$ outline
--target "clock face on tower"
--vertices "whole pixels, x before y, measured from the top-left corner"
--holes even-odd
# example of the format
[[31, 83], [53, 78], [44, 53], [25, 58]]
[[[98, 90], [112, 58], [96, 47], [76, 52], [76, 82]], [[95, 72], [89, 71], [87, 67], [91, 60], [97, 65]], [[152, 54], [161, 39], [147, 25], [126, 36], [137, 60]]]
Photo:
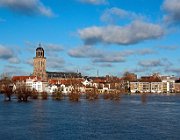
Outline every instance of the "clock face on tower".
[[34, 57], [34, 59], [33, 63], [34, 67], [33, 76], [37, 76], [37, 77], [42, 79], [40, 80], [45, 80], [45, 81], [47, 80], [46, 67], [46, 58], [44, 56], [44, 50], [41, 45], [40, 43], [39, 46], [36, 50], [36, 57]]

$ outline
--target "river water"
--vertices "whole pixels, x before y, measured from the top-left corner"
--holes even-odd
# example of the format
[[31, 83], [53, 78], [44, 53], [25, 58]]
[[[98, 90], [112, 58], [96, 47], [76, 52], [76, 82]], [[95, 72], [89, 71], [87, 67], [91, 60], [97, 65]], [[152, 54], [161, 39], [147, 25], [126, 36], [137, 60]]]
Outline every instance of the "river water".
[[10, 102], [3, 102], [3, 95], [0, 95], [0, 140], [55, 140], [59, 139], [64, 140], [97, 140], [162, 140], [180, 140], [180, 96], [160, 96], [151, 95], [144, 97], [137, 95], [130, 96], [126, 95], [122, 96], [120, 101], [116, 101], [100, 99], [94, 101], [90, 101], [83, 99], [79, 102], [71, 102], [67, 99], [60, 101], [54, 101], [50, 99], [46, 100], [32, 100], [27, 103], [19, 103], [14, 99]]

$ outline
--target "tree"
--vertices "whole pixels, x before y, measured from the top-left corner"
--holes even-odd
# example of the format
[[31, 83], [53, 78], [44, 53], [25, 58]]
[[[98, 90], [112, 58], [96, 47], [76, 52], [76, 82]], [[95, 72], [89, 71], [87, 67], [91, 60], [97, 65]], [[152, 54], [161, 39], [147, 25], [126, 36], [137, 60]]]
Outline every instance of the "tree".
[[13, 86], [14, 86], [10, 77], [3, 77], [0, 81], [1, 92], [4, 94], [6, 102], [7, 101], [11, 101], [11, 97], [13, 94]]
[[24, 85], [21, 85], [21, 86], [17, 88], [15, 92], [18, 100], [18, 101], [22, 102], [20, 101], [27, 102], [29, 97], [30, 97], [32, 93], [31, 89], [30, 89], [27, 87], [26, 87], [25, 83]]
[[68, 96], [70, 101], [77, 101], [78, 102], [80, 98], [80, 94], [78, 90], [77, 89], [73, 89], [71, 92], [71, 93], [68, 94]]
[[42, 91], [41, 96], [43, 100], [47, 100], [48, 99], [48, 95], [47, 92], [43, 92]]
[[130, 92], [130, 82], [135, 81], [137, 81], [137, 75], [133, 73], [125, 72], [123, 75], [123, 80], [124, 84], [123, 82], [123, 88], [125, 92], [125, 93]]
[[86, 99], [91, 100], [92, 100], [98, 99], [98, 89], [94, 87], [93, 90], [86, 93]]
[[103, 94], [103, 98], [105, 99], [109, 99], [110, 97], [110, 95], [106, 89]]
[[70, 101], [77, 101], [78, 102], [80, 98], [79, 84], [79, 81], [77, 79], [71, 78], [70, 81], [70, 83], [73, 88], [73, 89], [68, 95]]
[[54, 91], [52, 95], [53, 99], [57, 100], [61, 100], [63, 98], [62, 89], [63, 88], [57, 88], [59, 89], [55, 90], [55, 93]]
[[34, 89], [33, 88], [31, 96], [33, 100], [34, 99], [38, 99], [38, 92]]

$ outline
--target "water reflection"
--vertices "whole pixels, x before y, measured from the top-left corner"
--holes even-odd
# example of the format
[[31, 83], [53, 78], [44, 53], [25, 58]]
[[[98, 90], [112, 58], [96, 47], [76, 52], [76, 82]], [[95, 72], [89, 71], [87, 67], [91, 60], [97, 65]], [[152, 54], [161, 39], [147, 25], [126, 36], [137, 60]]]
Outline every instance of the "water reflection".
[[147, 94], [145, 93], [144, 92], [141, 96], [141, 100], [142, 104], [146, 104], [147, 102]]

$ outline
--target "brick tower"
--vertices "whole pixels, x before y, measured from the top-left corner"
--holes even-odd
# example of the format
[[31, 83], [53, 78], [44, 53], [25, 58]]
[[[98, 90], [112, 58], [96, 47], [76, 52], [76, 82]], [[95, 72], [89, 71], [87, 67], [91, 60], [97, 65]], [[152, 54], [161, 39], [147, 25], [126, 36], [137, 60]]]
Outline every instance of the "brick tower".
[[44, 57], [44, 50], [41, 45], [40, 43], [39, 46], [36, 50], [36, 57], [34, 57], [34, 59], [33, 63], [34, 67], [33, 76], [36, 76], [42, 78], [40, 79], [45, 81], [47, 80], [46, 65], [46, 57]]

